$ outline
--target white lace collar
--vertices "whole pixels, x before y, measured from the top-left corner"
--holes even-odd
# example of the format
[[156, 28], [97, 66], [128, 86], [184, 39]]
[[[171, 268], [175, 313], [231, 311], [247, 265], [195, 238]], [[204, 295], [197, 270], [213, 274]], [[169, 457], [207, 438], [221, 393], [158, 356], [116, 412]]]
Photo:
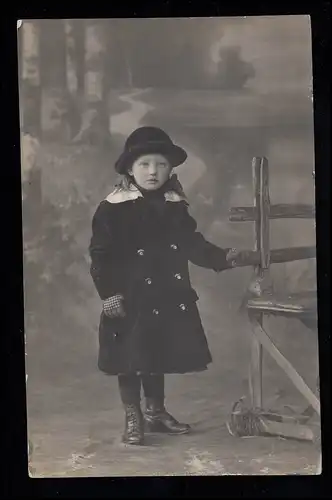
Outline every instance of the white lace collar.
[[[130, 186], [126, 187], [121, 186], [117, 186], [105, 199], [110, 203], [114, 204], [121, 203], [138, 199], [143, 197], [143, 195], [140, 191], [135, 185], [131, 184]], [[185, 196], [180, 194], [174, 190], [171, 190], [164, 193], [165, 200], [168, 202], [178, 202], [183, 201], [188, 202]]]

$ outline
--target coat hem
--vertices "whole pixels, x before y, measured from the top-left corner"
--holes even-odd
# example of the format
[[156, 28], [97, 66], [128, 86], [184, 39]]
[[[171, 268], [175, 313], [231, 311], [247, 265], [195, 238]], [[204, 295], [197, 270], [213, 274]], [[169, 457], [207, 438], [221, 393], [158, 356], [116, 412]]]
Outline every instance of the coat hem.
[[197, 368], [188, 369], [180, 370], [181, 369], [175, 370], [165, 370], [158, 372], [143, 371], [139, 370], [131, 371], [123, 372], [125, 371], [112, 371], [98, 367], [101, 372], [109, 376], [129, 375], [134, 375], [134, 374], [138, 376], [151, 375], [151, 376], [155, 375], [178, 374], [182, 374], [197, 373], [205, 371], [209, 368], [207, 365]]

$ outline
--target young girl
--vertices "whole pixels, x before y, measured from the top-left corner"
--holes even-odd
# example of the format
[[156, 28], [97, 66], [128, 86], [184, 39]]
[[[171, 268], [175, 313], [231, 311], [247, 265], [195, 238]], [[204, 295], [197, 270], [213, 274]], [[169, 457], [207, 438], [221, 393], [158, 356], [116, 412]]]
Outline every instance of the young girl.
[[[172, 434], [189, 433], [190, 425], [179, 422], [166, 411], [164, 404], [164, 374], [204, 371], [212, 360], [196, 303], [199, 297], [191, 286], [187, 262], [219, 272], [234, 266], [237, 254], [234, 249], [222, 249], [209, 242], [196, 230], [197, 224], [188, 212], [188, 203], [176, 176], [171, 174], [173, 169], [184, 162], [188, 156], [183, 149], [175, 145], [167, 134], [160, 129], [152, 127], [141, 127], [133, 132], [126, 141], [124, 151], [115, 164], [116, 171], [122, 175], [122, 182], [99, 205], [93, 218], [90, 248], [92, 278], [103, 304], [99, 330], [99, 349], [98, 366], [101, 371], [118, 376], [119, 389], [126, 416], [123, 442], [131, 444], [144, 444], [144, 432], [164, 432]], [[141, 410], [141, 384], [143, 388], [146, 403], [144, 415]]]

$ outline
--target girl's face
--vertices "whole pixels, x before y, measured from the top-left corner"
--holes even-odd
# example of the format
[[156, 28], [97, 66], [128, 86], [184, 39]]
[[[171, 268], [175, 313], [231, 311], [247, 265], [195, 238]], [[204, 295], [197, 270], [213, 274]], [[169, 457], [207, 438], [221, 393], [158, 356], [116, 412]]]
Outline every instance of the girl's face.
[[138, 186], [146, 190], [150, 191], [159, 189], [169, 178], [171, 171], [171, 166], [168, 160], [162, 154], [151, 154], [147, 155], [144, 155], [138, 158], [133, 164], [132, 168], [127, 172], [133, 176]]

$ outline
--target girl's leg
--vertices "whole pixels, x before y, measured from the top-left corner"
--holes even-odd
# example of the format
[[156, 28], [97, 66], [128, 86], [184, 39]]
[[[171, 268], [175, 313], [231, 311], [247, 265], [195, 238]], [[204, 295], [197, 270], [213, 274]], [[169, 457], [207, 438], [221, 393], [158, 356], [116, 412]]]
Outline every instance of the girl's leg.
[[167, 412], [164, 405], [165, 393], [164, 374], [157, 375], [142, 375], [142, 382], [146, 404], [146, 408], [144, 417], [145, 421], [145, 427], [148, 432], [165, 432], [171, 434], [183, 434], [190, 431], [190, 425], [178, 422], [174, 417]]
[[165, 392], [165, 380], [163, 374], [154, 375], [141, 375], [143, 389], [145, 398], [147, 403], [152, 403], [158, 406], [161, 410], [164, 406]]
[[118, 382], [121, 399], [124, 405], [133, 404], [140, 405], [141, 395], [141, 380], [139, 376], [135, 374], [124, 374], [118, 376]]
[[143, 418], [140, 405], [141, 380], [140, 377], [134, 374], [130, 374], [126, 375], [118, 375], [118, 382], [121, 399], [125, 409], [125, 413], [126, 417], [125, 422], [125, 430], [122, 439], [124, 443], [138, 445], [143, 444], [144, 436]]

